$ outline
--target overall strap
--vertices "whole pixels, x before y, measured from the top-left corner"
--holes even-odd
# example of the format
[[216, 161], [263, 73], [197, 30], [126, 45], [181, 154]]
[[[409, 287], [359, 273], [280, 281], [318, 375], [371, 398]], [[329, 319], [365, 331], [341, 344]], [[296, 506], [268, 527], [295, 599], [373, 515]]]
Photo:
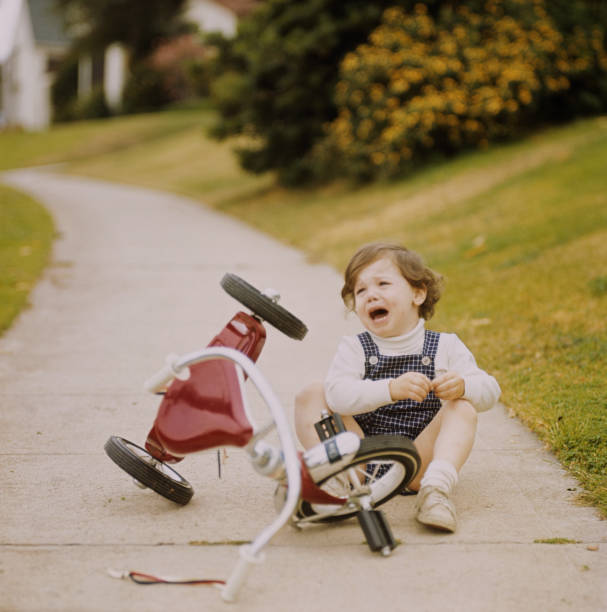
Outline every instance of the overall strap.
[[422, 355], [427, 356], [434, 358], [436, 355], [437, 350], [440, 336], [441, 333], [430, 330], [425, 330], [424, 337], [424, 342], [422, 351]]
[[373, 340], [369, 332], [367, 331], [361, 333], [357, 336], [363, 348], [365, 359], [365, 372], [364, 377], [369, 378], [374, 370], [376, 370], [379, 362], [379, 350], [376, 344]]

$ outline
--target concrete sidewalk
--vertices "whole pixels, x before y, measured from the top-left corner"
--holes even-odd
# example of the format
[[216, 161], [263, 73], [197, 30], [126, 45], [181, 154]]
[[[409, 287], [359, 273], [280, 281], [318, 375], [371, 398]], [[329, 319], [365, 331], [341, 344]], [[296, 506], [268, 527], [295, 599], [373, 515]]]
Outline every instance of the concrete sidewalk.
[[[237, 560], [238, 543], [253, 538], [273, 517], [272, 482], [255, 475], [239, 449], [230, 449], [219, 480], [214, 451], [187, 457], [178, 468], [197, 491], [189, 505], [180, 508], [150, 491], [141, 491], [104, 455], [103, 443], [114, 433], [142, 444], [154, 419], [158, 399], [141, 391], [142, 382], [162, 364], [166, 354], [188, 352], [205, 345], [241, 307], [218, 286], [224, 272], [234, 272], [259, 288], [276, 287], [283, 297], [280, 303], [303, 320], [311, 332], [299, 343], [268, 327], [268, 341], [258, 363], [289, 412], [295, 392], [304, 384], [323, 377], [340, 335], [357, 329], [355, 321], [345, 319], [339, 298], [340, 276], [329, 267], [309, 265], [301, 253], [186, 199], [157, 192], [58, 175], [38, 170], [5, 173], [0, 180], [33, 195], [51, 210], [59, 230], [52, 263], [32, 295], [32, 305], [0, 340], [0, 486], [0, 611], [9, 612], [228, 610], [215, 587], [141, 586], [107, 577], [106, 568], [131, 569], [164, 575], [226, 579]], [[456, 496], [460, 525], [456, 535], [444, 535], [424, 530], [413, 518], [414, 497], [398, 497], [383, 507], [401, 544], [388, 559], [371, 555], [356, 521], [298, 531], [286, 526], [266, 549], [267, 561], [254, 569], [235, 609], [250, 611], [316, 611], [332, 609], [401, 611], [598, 611], [607, 610], [607, 524], [591, 509], [574, 503], [579, 487], [525, 428], [498, 408], [481, 415], [476, 447], [462, 474]], [[565, 544], [541, 543], [554, 538], [566, 538]]]

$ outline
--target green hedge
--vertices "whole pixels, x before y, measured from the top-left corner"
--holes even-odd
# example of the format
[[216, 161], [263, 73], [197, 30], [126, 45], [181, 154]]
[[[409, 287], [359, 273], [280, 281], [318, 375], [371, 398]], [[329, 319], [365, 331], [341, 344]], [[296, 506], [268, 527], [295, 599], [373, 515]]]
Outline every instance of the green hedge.
[[258, 174], [275, 168], [281, 181], [288, 184], [302, 183], [310, 179], [314, 172], [309, 154], [316, 142], [323, 138], [323, 124], [336, 116], [332, 98], [340, 60], [347, 53], [366, 40], [368, 34], [379, 22], [383, 10], [393, 4], [412, 5], [412, 1], [392, 0], [309, 0], [302, 2], [287, 0], [266, 0], [253, 15], [241, 21], [237, 36], [232, 41], [215, 37], [218, 54], [215, 70], [216, 77], [212, 92], [221, 117], [212, 133], [219, 138], [235, 135], [248, 137], [237, 150], [241, 165], [246, 169]]
[[[447, 4], [434, 16], [420, 3], [411, 14], [397, 7], [385, 10], [381, 24], [370, 35], [368, 42], [347, 55], [342, 62], [334, 94], [339, 116], [327, 126], [327, 138], [316, 149], [319, 166], [361, 179], [402, 175], [419, 163], [438, 154], [449, 155], [465, 149], [486, 147], [492, 142], [517, 136], [522, 130], [565, 107], [570, 115], [580, 113], [585, 102], [590, 112], [607, 108], [607, 92], [597, 91], [596, 83], [605, 83], [607, 78], [607, 58], [602, 29], [594, 27], [587, 31], [577, 27], [567, 36], [559, 31], [545, 9], [543, 0], [487, 0], [476, 12], [464, 5], [455, 9]], [[577, 101], [580, 108], [574, 108], [570, 98]]]
[[[494, 140], [510, 137], [529, 125], [607, 111], [607, 80], [605, 76], [603, 33], [607, 27], [607, 3], [594, 0], [383, 0], [372, 1], [310, 0], [304, 3], [285, 0], [266, 0], [252, 16], [242, 21], [235, 40], [214, 40], [218, 51], [213, 90], [220, 117], [213, 133], [218, 137], [240, 135], [238, 154], [242, 167], [253, 172], [277, 171], [280, 180], [291, 185], [344, 172], [339, 163], [343, 158], [346, 174], [366, 178], [398, 174], [430, 155], [455, 153], [468, 147], [484, 146]], [[425, 113], [410, 139], [401, 139], [397, 134], [411, 111]], [[450, 116], [437, 119], [441, 124], [429, 128], [430, 111]], [[452, 110], [442, 107], [439, 98], [451, 97]], [[359, 139], [359, 129], [363, 142], [351, 146], [345, 141]], [[393, 130], [374, 143], [385, 129]]]

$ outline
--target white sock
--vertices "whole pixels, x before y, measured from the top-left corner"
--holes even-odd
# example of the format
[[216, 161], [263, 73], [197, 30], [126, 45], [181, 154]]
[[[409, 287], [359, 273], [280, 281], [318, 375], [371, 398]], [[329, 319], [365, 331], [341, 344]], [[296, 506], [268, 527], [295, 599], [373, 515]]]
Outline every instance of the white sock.
[[429, 465], [421, 481], [420, 486], [435, 486], [450, 496], [458, 481], [458, 473], [454, 466], [447, 460], [433, 460]]

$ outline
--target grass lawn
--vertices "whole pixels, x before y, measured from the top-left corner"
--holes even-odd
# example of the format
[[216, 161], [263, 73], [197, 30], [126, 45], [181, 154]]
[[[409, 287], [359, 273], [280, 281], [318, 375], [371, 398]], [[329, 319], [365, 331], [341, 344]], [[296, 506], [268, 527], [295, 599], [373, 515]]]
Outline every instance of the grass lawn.
[[275, 185], [272, 176], [248, 176], [239, 169], [227, 145], [210, 141], [203, 131], [213, 117], [209, 110], [189, 110], [62, 126], [42, 135], [0, 134], [0, 151], [13, 150], [8, 156], [0, 155], [0, 167], [64, 161], [69, 172], [170, 190], [189, 196], [236, 217], [308, 253], [311, 259], [326, 261], [341, 270], [354, 249], [363, 242], [383, 238], [401, 241], [424, 254], [428, 263], [447, 277], [446, 292], [431, 327], [456, 332], [477, 356], [480, 365], [496, 375], [502, 387], [504, 404], [535, 431], [585, 486], [585, 498], [607, 515], [607, 394], [605, 382], [607, 340], [607, 118], [596, 118], [541, 132], [521, 142], [470, 154], [429, 168], [406, 180], [356, 187], [342, 182], [316, 189], [286, 190]]
[[30, 198], [22, 194], [0, 184], [0, 334], [6, 330], [20, 311], [26, 306], [29, 292], [47, 263], [54, 233], [53, 222], [44, 208]]

